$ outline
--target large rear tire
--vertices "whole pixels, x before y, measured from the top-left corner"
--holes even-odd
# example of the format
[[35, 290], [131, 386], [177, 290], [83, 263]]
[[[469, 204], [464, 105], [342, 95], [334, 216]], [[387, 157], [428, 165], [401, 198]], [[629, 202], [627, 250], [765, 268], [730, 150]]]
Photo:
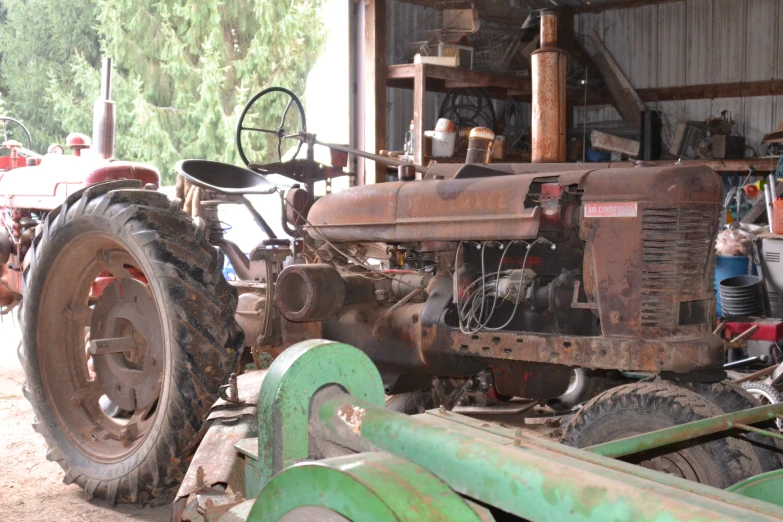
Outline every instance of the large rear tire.
[[[698, 390], [699, 394], [706, 397], [719, 406], [724, 413], [732, 413], [757, 407], [759, 404], [752, 394], [733, 382], [727, 380], [715, 383], [703, 383], [699, 385]], [[783, 464], [783, 443], [772, 436], [767, 436], [757, 433], [747, 433], [737, 436], [748, 441], [752, 446], [759, 460], [762, 472], [774, 471], [780, 469]], [[766, 429], [775, 429], [775, 423], [771, 421], [765, 424], [756, 424], [755, 427]]]
[[[653, 381], [630, 384], [611, 389], [591, 400], [574, 416], [565, 429], [561, 442], [570, 446], [581, 448], [724, 414], [722, 410], [714, 403], [694, 392], [664, 381]], [[723, 489], [745, 479], [761, 473], [761, 467], [753, 447], [746, 441], [728, 434], [728, 436], [699, 438], [622, 458], [645, 467]]]
[[[184, 475], [200, 429], [221, 385], [235, 369], [244, 345], [243, 335], [234, 320], [238, 293], [222, 278], [222, 255], [205, 239], [203, 221], [190, 219], [161, 193], [141, 189], [137, 181], [120, 181], [94, 185], [69, 197], [60, 208], [49, 213], [32, 245], [25, 274], [26, 292], [22, 314], [23, 344], [19, 354], [27, 377], [23, 390], [35, 413], [34, 429], [43, 436], [48, 447], [47, 459], [57, 461], [65, 473], [64, 482], [80, 485], [88, 499], [99, 497], [114, 503], [160, 504], [170, 500]], [[100, 396], [107, 396], [129, 414], [121, 420], [105, 416], [99, 405]], [[88, 327], [92, 342], [102, 341], [105, 351], [91, 355], [96, 377], [90, 376], [84, 338]], [[96, 299], [96, 280], [108, 284]]]

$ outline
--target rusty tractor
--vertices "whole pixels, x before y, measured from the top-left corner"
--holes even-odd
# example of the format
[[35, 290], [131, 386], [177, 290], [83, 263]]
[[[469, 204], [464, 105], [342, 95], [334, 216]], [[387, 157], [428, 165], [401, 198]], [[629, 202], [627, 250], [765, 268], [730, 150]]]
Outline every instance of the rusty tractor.
[[[241, 495], [245, 484], [266, 484], [269, 474], [310, 455], [334, 456], [346, 448], [366, 451], [383, 445], [337, 437], [302, 453], [301, 439], [323, 440], [300, 419], [288, 432], [269, 431], [278, 410], [256, 409], [255, 395], [270, 389], [268, 400], [306, 416], [318, 389], [280, 391], [264, 371], [241, 373], [275, 358], [295, 366], [296, 356], [286, 354], [293, 345], [312, 347], [319, 338], [356, 347], [348, 351], [372, 361], [380, 383], [371, 392], [356, 386], [341, 390], [377, 404], [381, 389], [397, 409], [417, 413], [433, 403], [446, 412], [459, 405], [482, 409], [515, 404], [513, 397], [555, 402], [569, 390], [575, 368], [612, 383], [617, 370], [649, 373], [645, 382], [612, 388], [591, 399], [564, 425], [562, 442], [580, 448], [751, 408], [754, 399], [724, 378], [724, 341], [714, 333], [713, 248], [722, 201], [722, 182], [709, 168], [692, 166], [632, 167], [556, 163], [564, 146], [533, 164], [439, 164], [426, 168], [320, 141], [306, 129], [304, 109], [295, 94], [275, 87], [258, 93], [247, 103], [237, 126], [237, 146], [248, 168], [204, 160], [179, 161], [177, 195], [173, 201], [135, 180], [110, 181], [82, 188], [39, 217], [39, 230], [25, 255], [22, 358], [27, 374], [26, 392], [36, 410], [36, 428], [49, 443], [49, 454], [87, 494], [114, 502], [151, 503], [176, 494], [180, 514], [205, 507], [188, 503], [206, 486]], [[722, 488], [782, 466], [777, 446], [759, 434], [728, 431], [632, 455], [627, 460], [682, 478]], [[315, 185], [343, 173], [346, 153], [401, 167], [401, 181], [359, 186], [315, 198]], [[227, 238], [217, 207], [241, 204], [259, 227], [258, 244], [248, 255]], [[280, 221], [288, 237], [278, 237], [250, 200], [262, 196], [282, 206]], [[546, 142], [563, 145], [565, 133], [534, 119], [533, 147]], [[340, 375], [351, 367], [336, 351], [320, 363]], [[274, 452], [274, 468], [260, 466], [240, 474], [241, 454], [268, 463]], [[315, 146], [326, 146], [333, 152], [331, 166], [315, 162]], [[264, 128], [256, 118], [259, 113], [281, 117], [278, 128]], [[221, 275], [224, 254], [239, 278], [229, 284]], [[297, 182], [285, 194], [271, 181], [278, 174]], [[104, 396], [122, 413], [110, 417], [100, 406]], [[257, 150], [277, 152], [275, 161], [258, 161]], [[286, 432], [296, 439], [297, 450], [288, 454]], [[84, 335], [89, 330], [89, 361], [84, 356]], [[534, 67], [547, 67], [544, 58], [533, 60]], [[318, 372], [303, 376], [320, 382]], [[553, 24], [544, 16], [541, 29]]]

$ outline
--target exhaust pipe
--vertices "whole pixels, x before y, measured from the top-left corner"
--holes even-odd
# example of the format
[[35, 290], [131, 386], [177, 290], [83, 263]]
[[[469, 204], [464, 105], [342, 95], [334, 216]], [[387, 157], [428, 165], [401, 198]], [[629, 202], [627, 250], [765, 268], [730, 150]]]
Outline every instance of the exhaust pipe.
[[114, 155], [115, 125], [115, 114], [116, 104], [111, 99], [111, 86], [112, 64], [111, 58], [103, 58], [102, 62], [101, 85], [101, 91], [100, 96], [96, 101], [94, 107], [93, 132], [91, 151], [95, 155], [104, 159], [111, 159]]
[[566, 161], [566, 78], [567, 58], [565, 52], [557, 47], [557, 32], [558, 18], [554, 11], [548, 10], [541, 13], [540, 22], [540, 48], [531, 54], [532, 82], [532, 116], [531, 133], [532, 144], [531, 162], [536, 163], [560, 163]]

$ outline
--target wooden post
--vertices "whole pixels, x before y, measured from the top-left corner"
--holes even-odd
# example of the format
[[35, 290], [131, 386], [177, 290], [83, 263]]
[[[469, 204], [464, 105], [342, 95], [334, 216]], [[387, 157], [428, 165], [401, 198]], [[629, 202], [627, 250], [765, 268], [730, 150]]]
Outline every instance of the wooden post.
[[425, 64], [415, 64], [414, 69], [414, 88], [413, 92], [414, 128], [413, 134], [414, 144], [414, 163], [423, 165], [424, 157], [424, 118], [426, 107], [426, 87]]
[[[558, 10], [558, 46], [567, 51], [576, 48], [580, 48], [574, 37], [574, 16], [573, 11], [569, 5]], [[574, 127], [574, 102], [569, 98], [566, 99], [566, 134]], [[568, 151], [568, 139], [566, 136], [566, 151]], [[578, 59], [584, 64], [580, 57], [575, 57]]]
[[[365, 103], [364, 150], [376, 154], [382, 149], [386, 149], [386, 73], [387, 69], [386, 56], [386, 0], [365, 0], [365, 53], [364, 60], [365, 82]], [[386, 181], [386, 166], [365, 159], [365, 183], [369, 184]]]

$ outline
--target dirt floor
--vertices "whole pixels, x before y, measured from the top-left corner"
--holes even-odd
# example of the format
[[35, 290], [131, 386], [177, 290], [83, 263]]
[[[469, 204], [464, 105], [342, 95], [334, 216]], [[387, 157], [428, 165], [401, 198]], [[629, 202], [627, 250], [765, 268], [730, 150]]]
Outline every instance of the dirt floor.
[[16, 353], [20, 337], [17, 323], [6, 315], [0, 325], [0, 512], [10, 520], [35, 521], [79, 521], [86, 522], [112, 520], [125, 520], [161, 522], [170, 520], [170, 510], [168, 506], [152, 509], [123, 506], [112, 508], [103, 500], [85, 501], [80, 488], [74, 485], [66, 486], [62, 481], [63, 473], [58, 464], [45, 460], [46, 449], [42, 438], [33, 431], [31, 425], [33, 415], [29, 404], [22, 396], [21, 388], [24, 377]]

